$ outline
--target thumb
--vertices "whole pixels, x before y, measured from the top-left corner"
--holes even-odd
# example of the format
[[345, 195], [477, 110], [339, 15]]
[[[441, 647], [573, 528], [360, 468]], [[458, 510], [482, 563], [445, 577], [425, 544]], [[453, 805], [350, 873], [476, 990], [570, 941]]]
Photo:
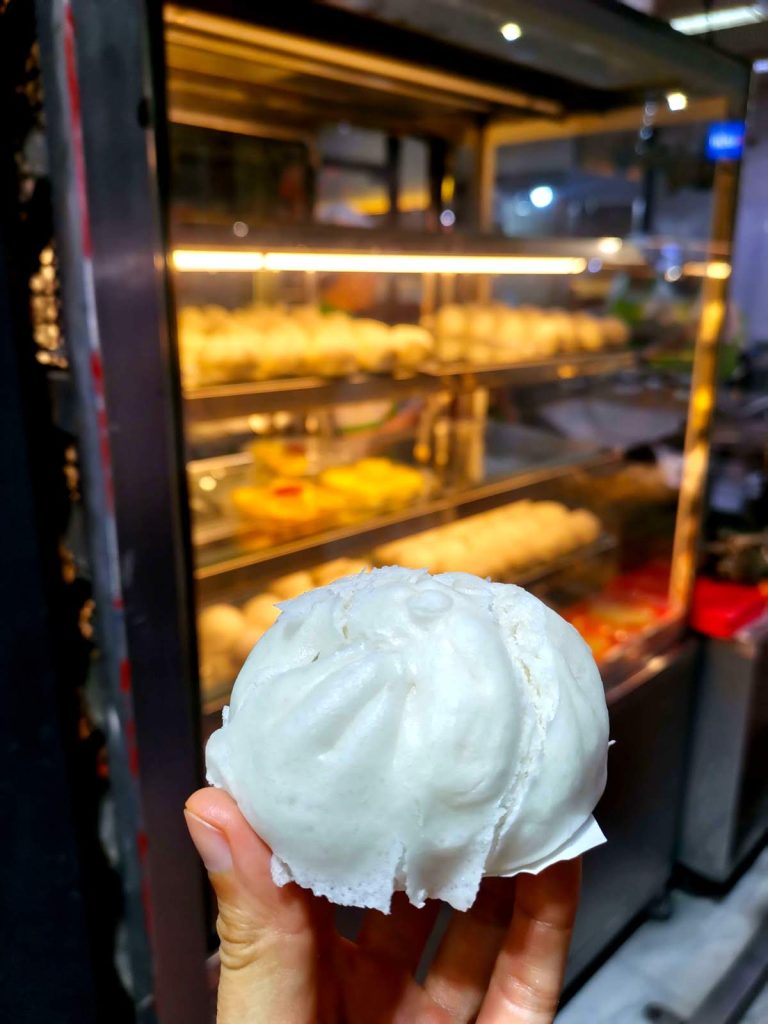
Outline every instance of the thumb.
[[293, 884], [278, 888], [272, 881], [270, 869], [271, 851], [246, 822], [232, 798], [220, 790], [204, 789], [194, 793], [187, 802], [184, 812], [190, 835], [207, 870], [217, 898], [221, 970], [218, 999], [218, 1024], [302, 1024], [316, 1020], [315, 940], [308, 894]]

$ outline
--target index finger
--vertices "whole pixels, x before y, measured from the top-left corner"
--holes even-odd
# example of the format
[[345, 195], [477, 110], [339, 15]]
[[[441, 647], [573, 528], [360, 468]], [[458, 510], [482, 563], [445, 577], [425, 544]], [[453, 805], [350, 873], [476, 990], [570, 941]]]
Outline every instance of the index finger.
[[581, 870], [580, 858], [555, 864], [538, 875], [520, 874], [516, 881], [515, 907], [512, 922], [497, 960], [477, 1024], [551, 1024], [558, 1005], [572, 929], [578, 904]]

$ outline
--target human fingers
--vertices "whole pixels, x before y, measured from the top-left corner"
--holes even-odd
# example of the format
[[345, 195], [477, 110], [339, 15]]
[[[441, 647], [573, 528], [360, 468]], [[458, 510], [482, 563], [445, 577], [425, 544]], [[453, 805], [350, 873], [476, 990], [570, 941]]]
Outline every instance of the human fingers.
[[431, 901], [421, 909], [414, 907], [403, 892], [396, 892], [393, 898], [391, 910], [388, 915], [372, 910], [366, 913], [357, 941], [358, 947], [375, 956], [382, 956], [397, 963], [412, 974], [421, 959], [425, 944], [433, 928], [439, 909], [439, 902]]
[[316, 945], [312, 922], [312, 909], [309, 895], [294, 884], [278, 888], [270, 877], [270, 850], [249, 826], [230, 797], [220, 790], [203, 789], [190, 796], [184, 811], [190, 835], [204, 863], [217, 898], [221, 970], [218, 999], [218, 1024], [309, 1024], [317, 1020], [316, 989]]
[[340, 939], [335, 946], [335, 960], [341, 995], [341, 1019], [350, 1024], [451, 1024], [450, 1019], [439, 1010], [406, 969], [396, 962], [371, 953], [350, 940]]
[[464, 913], [454, 913], [425, 981], [425, 990], [435, 1002], [449, 1013], [452, 1020], [462, 1022], [474, 1019], [479, 1009], [486, 991], [496, 959], [510, 923], [514, 901], [514, 879], [488, 878], [483, 881], [477, 898], [470, 910]]
[[578, 904], [581, 868], [580, 859], [555, 864], [537, 876], [517, 875], [513, 919], [496, 962], [477, 1024], [551, 1024], [557, 1009], [573, 924]]

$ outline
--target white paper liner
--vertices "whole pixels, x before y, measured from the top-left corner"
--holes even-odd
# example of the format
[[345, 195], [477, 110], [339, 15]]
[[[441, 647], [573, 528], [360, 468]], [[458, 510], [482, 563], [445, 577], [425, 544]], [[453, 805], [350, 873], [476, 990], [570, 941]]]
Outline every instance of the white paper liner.
[[524, 865], [512, 871], [504, 873], [501, 877], [513, 877], [520, 873], [538, 874], [545, 869], [558, 862], [573, 859], [589, 850], [606, 842], [606, 838], [593, 816], [590, 816], [588, 820], [560, 847], [540, 860]]

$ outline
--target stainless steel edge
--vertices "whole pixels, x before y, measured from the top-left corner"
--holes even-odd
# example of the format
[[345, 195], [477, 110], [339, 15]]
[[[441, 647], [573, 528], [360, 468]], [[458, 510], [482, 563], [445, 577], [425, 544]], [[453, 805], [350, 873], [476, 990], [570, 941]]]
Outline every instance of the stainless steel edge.
[[185, 539], [184, 476], [179, 442], [179, 393], [169, 338], [163, 239], [160, 220], [155, 138], [147, 123], [154, 106], [147, 46], [149, 27], [142, 4], [106, 4], [93, 0], [41, 0], [38, 6], [57, 233], [64, 286], [65, 327], [79, 399], [83, 464], [104, 673], [102, 679], [108, 718], [111, 777], [118, 806], [123, 878], [126, 889], [137, 1017], [144, 1024], [209, 1024], [205, 961], [206, 911], [201, 867], [186, 833], [182, 815], [184, 800], [200, 779], [196, 682], [188, 552]]
[[479, 386], [517, 386], [603, 375], [634, 369], [638, 365], [635, 352], [623, 351], [575, 354], [539, 362], [494, 365], [470, 364], [427, 364], [416, 374], [405, 377], [365, 375], [349, 379], [324, 379], [317, 377], [301, 377], [267, 381], [213, 385], [187, 391], [185, 395], [185, 418], [189, 423], [248, 414], [300, 408], [307, 409], [327, 405], [430, 393], [440, 389], [466, 390]]

